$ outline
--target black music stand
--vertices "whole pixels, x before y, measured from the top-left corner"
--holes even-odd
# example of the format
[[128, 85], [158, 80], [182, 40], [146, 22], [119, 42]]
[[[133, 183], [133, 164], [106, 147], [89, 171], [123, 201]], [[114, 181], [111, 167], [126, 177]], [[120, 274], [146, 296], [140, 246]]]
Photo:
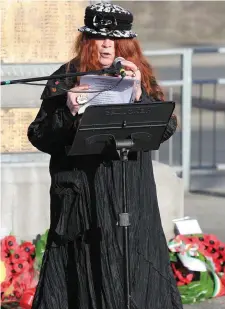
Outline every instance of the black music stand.
[[129, 232], [128, 228], [130, 224], [127, 201], [126, 190], [126, 171], [129, 152], [157, 150], [159, 149], [161, 141], [169, 120], [175, 108], [175, 103], [171, 101], [169, 102], [161, 102], [145, 104], [140, 103], [132, 104], [91, 105], [86, 108], [79, 125], [72, 145], [68, 150], [67, 155], [72, 156], [77, 155], [106, 154], [121, 160], [122, 176], [123, 212], [119, 213], [118, 225], [123, 227], [123, 235], [124, 241], [123, 245], [124, 255], [124, 290], [126, 309], [130, 309], [131, 288], [130, 279]]

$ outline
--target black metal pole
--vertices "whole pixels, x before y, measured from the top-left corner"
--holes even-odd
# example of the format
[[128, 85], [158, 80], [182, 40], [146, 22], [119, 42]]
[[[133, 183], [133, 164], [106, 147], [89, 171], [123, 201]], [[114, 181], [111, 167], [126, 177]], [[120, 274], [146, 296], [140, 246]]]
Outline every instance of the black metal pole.
[[123, 202], [123, 214], [127, 216], [127, 222], [125, 226], [123, 226], [123, 244], [124, 264], [124, 285], [125, 299], [125, 303], [126, 309], [130, 309], [130, 298], [131, 294], [130, 285], [130, 266], [129, 245], [129, 217], [127, 204], [126, 183], [126, 178], [127, 162], [126, 158], [122, 158], [122, 182]]
[[123, 228], [123, 247], [124, 279], [124, 289], [125, 305], [125, 309], [130, 309], [131, 290], [130, 277], [130, 266], [129, 243], [129, 229], [130, 223], [128, 210], [127, 197], [127, 189], [126, 176], [127, 170], [128, 154], [133, 145], [133, 140], [122, 140], [116, 142], [117, 150], [120, 155], [122, 175], [122, 213], [119, 214], [119, 226]]
[[128, 155], [130, 151], [134, 145], [133, 139], [128, 139], [126, 140], [116, 140], [116, 148], [119, 154], [121, 163], [122, 175], [122, 203], [123, 201], [122, 209], [122, 213], [119, 214], [119, 226], [123, 228], [123, 246], [124, 278], [124, 289], [125, 305], [125, 309], [130, 309], [131, 305], [131, 293], [130, 270], [130, 263], [129, 240], [129, 236], [130, 216], [128, 212], [127, 193], [127, 171]]

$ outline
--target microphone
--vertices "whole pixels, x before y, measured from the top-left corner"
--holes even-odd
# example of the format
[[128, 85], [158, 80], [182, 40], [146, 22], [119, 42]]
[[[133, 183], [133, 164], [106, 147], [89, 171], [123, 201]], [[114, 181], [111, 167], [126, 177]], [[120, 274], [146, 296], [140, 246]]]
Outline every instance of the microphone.
[[125, 60], [123, 57], [118, 57], [113, 61], [113, 65], [112, 66], [118, 71], [121, 76], [121, 77], [125, 77], [126, 75], [126, 73], [123, 67], [122, 66], [121, 62]]

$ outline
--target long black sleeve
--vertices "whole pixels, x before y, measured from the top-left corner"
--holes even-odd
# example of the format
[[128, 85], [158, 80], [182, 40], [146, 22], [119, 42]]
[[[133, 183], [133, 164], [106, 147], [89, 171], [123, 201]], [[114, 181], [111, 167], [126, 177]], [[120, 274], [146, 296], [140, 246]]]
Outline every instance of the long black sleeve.
[[63, 153], [65, 150], [65, 146], [70, 145], [76, 130], [76, 124], [78, 117], [76, 116], [74, 117], [69, 110], [66, 104], [66, 99], [65, 95], [60, 95], [55, 97], [51, 97], [42, 101], [41, 107], [34, 121], [30, 125], [28, 129], [28, 138], [32, 145], [41, 151], [50, 154]]
[[[162, 139], [161, 142], [162, 143], [169, 139], [175, 132], [177, 127], [177, 117], [173, 114], [170, 119], [167, 126]], [[142, 95], [140, 101], [142, 103], [152, 103], [157, 101], [159, 101], [154, 98], [146, 94], [145, 90], [143, 88]]]
[[162, 139], [161, 142], [162, 143], [169, 139], [175, 132], [177, 127], [177, 119], [175, 115], [172, 115], [169, 121], [165, 131]]
[[[40, 109], [34, 121], [29, 126], [27, 135], [29, 140], [34, 147], [43, 152], [45, 152], [51, 155], [56, 154], [65, 153], [65, 146], [71, 145], [76, 129], [80, 117], [77, 115], [73, 116], [66, 104], [67, 98], [67, 94], [65, 90], [72, 88], [76, 82], [76, 78], [64, 78], [60, 80], [52, 79], [48, 80], [47, 84], [41, 96], [42, 104]], [[56, 71], [51, 76], [67, 73], [67, 64], [64, 64]], [[69, 73], [76, 72], [76, 66], [70, 66]]]

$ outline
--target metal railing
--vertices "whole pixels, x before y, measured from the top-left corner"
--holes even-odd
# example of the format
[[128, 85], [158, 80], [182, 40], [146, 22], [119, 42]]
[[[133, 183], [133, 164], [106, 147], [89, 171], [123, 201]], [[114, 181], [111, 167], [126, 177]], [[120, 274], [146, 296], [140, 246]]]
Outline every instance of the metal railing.
[[[164, 56], [179, 55], [181, 58], [181, 80], [161, 81], [160, 84], [165, 87], [169, 87], [180, 86], [182, 90], [181, 94], [182, 110], [181, 118], [182, 126], [182, 136], [181, 140], [182, 144], [182, 150], [181, 154], [182, 158], [182, 175], [184, 184], [184, 188], [187, 192], [189, 189], [190, 180], [191, 150], [191, 116], [192, 94], [192, 58], [193, 50], [188, 48], [186, 49], [177, 49], [165, 50], [145, 51], [144, 54], [146, 56]], [[172, 147], [171, 143], [169, 147]], [[171, 153], [172, 150], [168, 151]]]
[[[194, 49], [188, 48], [182, 49], [144, 51], [145, 56], [149, 57], [172, 56], [179, 56], [181, 59], [180, 72], [181, 70], [181, 78], [172, 80], [162, 80], [159, 82], [162, 87], [170, 89], [169, 90], [168, 100], [173, 99], [174, 88], [179, 87], [181, 90], [181, 113], [180, 148], [180, 160], [176, 160], [174, 164], [173, 139], [172, 137], [167, 143], [168, 149], [168, 164], [174, 167], [176, 171], [181, 172], [184, 184], [185, 191], [189, 191], [190, 187], [191, 167], [191, 145], [192, 143], [191, 138], [192, 122], [191, 124], [192, 108], [192, 88], [193, 84], [202, 86], [204, 84], [225, 85], [225, 78], [216, 80], [193, 80], [192, 75], [192, 65], [193, 55], [198, 53], [225, 53], [225, 48], [198, 48]], [[11, 64], [12, 65], [2, 64], [1, 69], [1, 73], [4, 77], [9, 76], [18, 78], [23, 76], [44, 75], [50, 74], [62, 64], [50, 64], [46, 65], [40, 64], [17, 65]], [[158, 161], [160, 155], [160, 151], [155, 153], [155, 157]], [[7, 161], [10, 155], [5, 154]], [[214, 118], [214, 129], [216, 120]], [[215, 154], [214, 156], [214, 167], [215, 165]], [[199, 132], [201, 132], [201, 128], [199, 126]], [[201, 113], [201, 109], [199, 109], [199, 113]], [[200, 163], [200, 167], [203, 168], [203, 167]]]
[[[198, 134], [197, 145], [198, 150], [197, 153], [197, 159], [195, 155], [195, 164], [191, 167], [194, 169], [221, 169], [225, 162], [225, 102], [218, 102], [217, 97], [217, 91], [218, 85], [224, 85], [224, 95], [225, 93], [225, 79], [221, 80], [203, 80], [193, 81], [193, 85], [199, 88], [199, 93], [195, 100], [193, 99], [192, 107], [197, 109], [196, 114], [198, 118], [198, 126], [197, 130]], [[211, 122], [210, 132], [210, 136], [207, 136], [207, 142], [210, 143], [211, 153], [211, 159], [204, 160], [204, 139], [206, 139], [206, 136], [204, 136], [204, 112], [210, 112], [211, 119], [206, 119]], [[221, 137], [223, 136], [224, 141], [223, 145], [221, 145], [224, 152], [223, 161], [221, 163], [221, 155], [219, 160], [218, 158], [217, 160], [218, 146], [217, 136], [220, 130], [224, 130], [224, 132], [221, 132]], [[211, 87], [212, 99], [210, 100], [204, 99], [204, 87], [210, 85]], [[221, 117], [218, 120], [218, 114]], [[209, 122], [207, 126], [210, 126]], [[222, 140], [222, 138], [219, 139]]]
[[[199, 101], [201, 101], [203, 97], [203, 85], [214, 85], [214, 92], [211, 105], [215, 107], [216, 103], [216, 85], [225, 85], [225, 78], [215, 79], [192, 79], [193, 55], [197, 54], [216, 53], [225, 53], [225, 48], [196, 48], [192, 49], [189, 48], [185, 49], [160, 50], [152, 51], [144, 51], [145, 56], [172, 56], [177, 55], [181, 57], [181, 79], [177, 80], [161, 80], [159, 84], [170, 89], [168, 98], [169, 100], [173, 99], [173, 93], [174, 87], [181, 87], [181, 156], [180, 165], [174, 167], [177, 172], [181, 172], [184, 184], [185, 191], [189, 191], [190, 187], [191, 171], [194, 169], [199, 169], [203, 170], [217, 168], [224, 165], [216, 162], [216, 110], [213, 111], [213, 126], [212, 130], [213, 140], [213, 145], [212, 164], [206, 166], [202, 164], [202, 147], [201, 149], [202, 141], [202, 115], [203, 107], [199, 104], [198, 109], [200, 121], [199, 122], [199, 141], [198, 145], [199, 149], [198, 153], [199, 157], [199, 162], [194, 166], [191, 164], [192, 160], [191, 154], [192, 140], [191, 136], [192, 130], [192, 112], [193, 100], [193, 85], [200, 85], [200, 90]], [[169, 163], [171, 165], [173, 154], [173, 142], [172, 144], [173, 137], [169, 141], [169, 147], [168, 151]], [[220, 104], [220, 110], [225, 111], [225, 101], [224, 104]], [[156, 153], [155, 159], [159, 160], [159, 153]], [[225, 159], [225, 152], [224, 154], [224, 161]], [[224, 121], [224, 127], [225, 125], [225, 119]]]

